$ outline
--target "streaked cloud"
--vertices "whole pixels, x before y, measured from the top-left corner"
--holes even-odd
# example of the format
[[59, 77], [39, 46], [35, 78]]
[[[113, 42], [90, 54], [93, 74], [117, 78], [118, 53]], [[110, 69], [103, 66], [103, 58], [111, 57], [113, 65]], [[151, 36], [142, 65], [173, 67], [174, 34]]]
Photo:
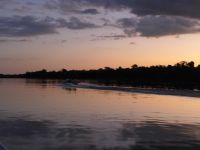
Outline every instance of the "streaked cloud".
[[30, 42], [30, 40], [26, 39], [0, 39], [0, 43], [14, 42]]
[[107, 39], [112, 40], [118, 40], [123, 39], [129, 37], [125, 34], [111, 34], [109, 35], [105, 35], [95, 36], [95, 38], [91, 41], [104, 40], [109, 40]]

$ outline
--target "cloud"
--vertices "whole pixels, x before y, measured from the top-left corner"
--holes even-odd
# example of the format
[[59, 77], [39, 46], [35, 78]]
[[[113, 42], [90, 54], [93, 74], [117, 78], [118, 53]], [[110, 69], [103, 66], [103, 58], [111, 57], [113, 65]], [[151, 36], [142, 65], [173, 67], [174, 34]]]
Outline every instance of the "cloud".
[[198, 0], [72, 0], [74, 1], [68, 0], [51, 0], [46, 3], [46, 8], [51, 8], [58, 9], [64, 12], [68, 12], [72, 10], [79, 10], [84, 7], [91, 7], [89, 6], [96, 7], [102, 7], [108, 9], [116, 10], [123, 9], [129, 9], [135, 14], [139, 16], [152, 15], [164, 15], [181, 16], [195, 18], [200, 18], [200, 1]]
[[98, 26], [92, 23], [87, 22], [83, 21], [82, 22], [79, 18], [75, 17], [72, 17], [68, 20], [70, 21], [67, 21], [64, 19], [63, 18], [57, 19], [57, 23], [58, 22], [60, 27], [64, 27], [65, 29], [65, 27], [69, 29], [76, 30], [85, 29], [89, 29], [98, 27]]
[[[123, 18], [117, 20], [116, 24], [105, 23], [104, 27], [105, 26], [119, 27], [123, 30], [126, 35], [130, 37], [134, 36], [157, 37], [169, 35], [176, 35], [190, 33], [195, 33], [199, 32], [199, 23], [198, 19], [200, 19], [200, 0], [138, 0], [72, 0], [49, 0], [46, 4], [46, 8], [51, 9], [55, 9], [61, 12], [69, 13], [82, 14], [87, 14], [94, 15], [99, 14], [99, 9], [113, 10], [117, 10], [123, 14], [123, 10], [125, 9], [130, 11], [130, 17], [132, 14], [133, 18]], [[64, 23], [67, 27], [71, 29], [91, 28], [96, 26], [90, 24], [83, 24], [77, 19], [72, 19], [70, 23], [66, 22]], [[110, 20], [112, 16], [106, 16], [105, 19]], [[97, 17], [92, 19], [97, 22], [98, 21]]]
[[58, 19], [53, 19], [55, 18], [49, 17], [38, 18], [31, 16], [14, 16], [12, 17], [0, 17], [0, 37], [21, 37], [36, 36], [40, 35], [53, 34], [58, 33], [57, 29], [62, 28], [66, 28], [74, 30], [83, 29], [94, 28], [98, 26], [95, 24], [83, 21], [75, 17], [71, 17], [68, 21], [62, 18]]
[[66, 40], [61, 40], [61, 43], [66, 43], [68, 41]]
[[0, 43], [14, 42], [30, 42], [30, 40], [24, 39], [0, 39]]
[[181, 16], [195, 18], [200, 18], [200, 1], [198, 0], [125, 0], [122, 3], [132, 9], [132, 13], [136, 14], [140, 16], [149, 15], [164, 15], [177, 16]]
[[135, 45], [137, 43], [133, 42], [130, 42], [131, 45]]
[[44, 7], [51, 10], [56, 10], [61, 13], [68, 14], [70, 13], [75, 14], [95, 15], [99, 14], [99, 11], [95, 8], [88, 7], [88, 6], [92, 6], [90, 2], [79, 0], [75, 0], [71, 1], [67, 0], [50, 0], [45, 3]]
[[121, 8], [122, 5], [117, 5], [121, 3], [118, 3], [118, 1], [114, 0], [113, 0], [72, 0], [50, 0], [46, 2], [44, 6], [45, 6], [45, 8], [52, 10], [58, 10], [58, 12], [65, 13], [75, 13], [79, 14], [80, 12], [84, 12], [86, 9], [86, 12], [89, 12], [89, 14], [99, 14], [97, 9], [101, 7], [101, 8], [112, 9], [116, 9]]
[[96, 9], [86, 9], [82, 11], [81, 10], [81, 14], [87, 14], [94, 15], [99, 14], [98, 10]]
[[117, 24], [118, 24], [124, 28], [132, 28], [136, 26], [138, 22], [137, 18], [122, 18], [118, 20], [117, 19]]
[[52, 22], [52, 18], [48, 17], [47, 17], [43, 19], [39, 19], [32, 16], [15, 16], [11, 17], [0, 17], [0, 36], [3, 37], [14, 37], [27, 36], [31, 36], [47, 34], [57, 33], [56, 28], [56, 27]]
[[134, 18], [124, 18], [117, 21], [117, 22], [127, 35], [130, 36], [138, 35], [146, 37], [157, 37], [171, 35], [177, 35], [182, 34], [195, 33], [200, 32], [200, 22], [199, 20], [181, 17], [175, 16], [174, 17], [170, 16], [146, 16], [137, 20]]
[[[50, 34], [54, 34], [58, 33], [58, 29], [63, 28], [71, 30], [78, 30], [91, 29], [101, 27], [106, 27], [119, 28], [123, 30], [126, 35], [130, 37], [134, 36], [157, 37], [169, 35], [176, 35], [190, 33], [195, 33], [199, 32], [200, 6], [200, 0], [46, 0], [46, 2], [40, 3], [30, 3], [26, 2], [26, 5], [22, 5], [23, 2], [19, 2], [21, 7], [18, 7], [18, 13], [22, 12], [28, 12], [27, 7], [24, 6], [30, 6], [31, 9], [34, 4], [35, 11], [38, 11], [37, 8], [44, 4], [45, 8], [44, 12], [46, 13], [50, 10], [55, 10], [58, 12], [62, 13], [59, 19], [58, 14], [53, 16], [56, 18], [46, 17], [40, 14], [40, 17], [26, 16], [20, 16], [0, 17], [0, 37], [22, 37], [43, 35]], [[0, 7], [8, 6], [14, 0], [0, 0]], [[129, 13], [130, 18], [123, 18], [126, 13]], [[119, 16], [115, 15], [116, 12], [112, 14], [113, 10], [118, 11]], [[96, 22], [100, 23], [104, 22], [104, 25], [97, 25]], [[104, 10], [104, 21], [99, 18], [102, 17]], [[89, 17], [93, 21], [88, 21], [83, 19], [88, 19]], [[82, 16], [80, 15], [94, 15], [92, 16]], [[110, 36], [114, 38], [120, 38], [118, 37]], [[65, 17], [61, 16], [65, 14]], [[68, 19], [64, 18], [68, 16]], [[107, 10], [112, 10], [108, 12]], [[118, 18], [122, 17], [121, 19]]]
[[1, 9], [8, 5], [9, 4], [13, 2], [12, 0], [0, 0], [0, 7]]
[[161, 16], [148, 16], [141, 19], [136, 28], [136, 31], [140, 33], [142, 37], [143, 36], [159, 36], [172, 35], [176, 35], [183, 34], [200, 32], [200, 22], [196, 20], [180, 17]]
[[[109, 39], [118, 40], [122, 39], [127, 38], [127, 35], [125, 34], [110, 34], [110, 35], [96, 36], [96, 40], [104, 40]], [[93, 40], [94, 40], [94, 39], [93, 38]]]
[[91, 0], [85, 0], [92, 5], [99, 6], [110, 9], [129, 8], [132, 12], [133, 13], [140, 16], [149, 15], [166, 15], [179, 16], [195, 18], [200, 18], [200, 1], [198, 0], [99, 0], [102, 2]]

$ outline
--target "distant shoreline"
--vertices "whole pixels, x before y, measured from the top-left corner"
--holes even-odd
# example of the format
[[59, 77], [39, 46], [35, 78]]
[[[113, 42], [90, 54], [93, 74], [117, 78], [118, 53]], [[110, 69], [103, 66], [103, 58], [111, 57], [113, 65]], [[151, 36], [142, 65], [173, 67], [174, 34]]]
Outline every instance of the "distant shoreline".
[[156, 83], [150, 82], [147, 83], [143, 82], [135, 82], [135, 83], [131, 81], [125, 80], [121, 80], [103, 79], [94, 79], [82, 78], [84, 79], [76, 78], [51, 78], [47, 77], [39, 78], [32, 77], [34, 78], [28, 77], [28, 78], [26, 77], [14, 76], [11, 76], [7, 77], [0, 77], [0, 79], [25, 79], [30, 80], [28, 79], [37, 80], [64, 80], [68, 79], [76, 81], [88, 81], [89, 83], [93, 83], [102, 85], [111, 86], [119, 86], [132, 87], [149, 88], [166, 89], [170, 89], [187, 90], [200, 90], [200, 83], [194, 82], [182, 82], [181, 84], [177, 83], [169, 82], [154, 82]]
[[147, 67], [141, 66], [136, 65], [136, 64], [129, 68], [123, 68], [121, 67], [117, 68], [113, 68], [107, 67], [94, 70], [69, 70], [63, 69], [59, 71], [48, 71], [44, 69], [39, 71], [31, 72], [27, 72], [23, 74], [5, 75], [0, 74], [0, 78], [14, 78], [37, 79], [59, 79], [66, 80], [64, 79], [79, 80], [88, 80], [99, 84], [110, 85], [128, 86], [137, 87], [149, 87], [158, 88], [179, 89], [196, 90], [200, 90], [200, 65], [195, 66], [194, 62], [187, 62], [183, 61], [173, 65], [164, 66], [160, 65]]

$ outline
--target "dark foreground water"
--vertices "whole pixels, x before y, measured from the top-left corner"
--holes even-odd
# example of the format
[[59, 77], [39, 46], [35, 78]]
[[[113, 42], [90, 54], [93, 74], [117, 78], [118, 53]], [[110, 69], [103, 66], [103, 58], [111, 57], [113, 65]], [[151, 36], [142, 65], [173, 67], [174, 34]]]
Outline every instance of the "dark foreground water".
[[0, 79], [0, 143], [5, 146], [8, 150], [192, 150], [196, 150], [200, 149], [200, 98], [191, 97], [158, 95], [122, 92], [109, 90], [87, 89], [77, 89], [63, 88], [59, 82], [53, 81], [27, 80], [17, 79]]

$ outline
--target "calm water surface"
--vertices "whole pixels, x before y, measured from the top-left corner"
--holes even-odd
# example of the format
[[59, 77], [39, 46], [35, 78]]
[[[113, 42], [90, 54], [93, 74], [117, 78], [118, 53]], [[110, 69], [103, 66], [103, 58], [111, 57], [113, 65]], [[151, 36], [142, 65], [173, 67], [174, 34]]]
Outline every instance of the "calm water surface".
[[64, 89], [59, 82], [53, 81], [30, 80], [14, 79], [0, 79], [0, 143], [10, 150], [133, 150], [181, 150], [200, 149], [200, 99], [192, 97], [171, 96], [122, 92], [85, 89]]

